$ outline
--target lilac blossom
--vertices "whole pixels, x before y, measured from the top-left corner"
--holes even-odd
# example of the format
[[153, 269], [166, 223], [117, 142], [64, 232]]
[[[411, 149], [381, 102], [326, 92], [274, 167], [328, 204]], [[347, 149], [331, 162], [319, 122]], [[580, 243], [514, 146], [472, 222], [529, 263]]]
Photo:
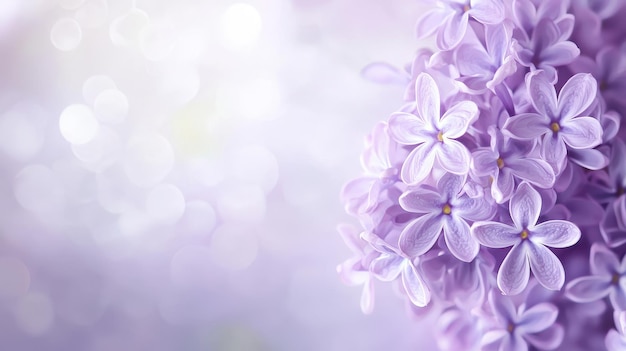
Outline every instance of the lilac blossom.
[[566, 291], [566, 296], [576, 302], [584, 303], [598, 300], [608, 296], [614, 308], [620, 310], [626, 310], [626, 258], [622, 259], [621, 264], [618, 258], [611, 250], [600, 244], [592, 244], [590, 256], [590, 267], [591, 275], [580, 277], [567, 284]]
[[626, 311], [615, 311], [614, 314], [614, 320], [616, 329], [610, 329], [606, 336], [605, 343], [608, 351], [621, 351], [626, 350]]
[[578, 149], [590, 149], [602, 143], [602, 127], [597, 119], [587, 116], [578, 117], [595, 101], [597, 87], [595, 79], [589, 74], [576, 74], [565, 83], [558, 96], [554, 87], [541, 71], [536, 71], [527, 75], [526, 82], [529, 97], [536, 112], [523, 113], [512, 117], [506, 121], [504, 128], [507, 133], [516, 139], [541, 141], [541, 156], [559, 172], [564, 168], [567, 154], [567, 148]]
[[410, 257], [417, 257], [425, 253], [432, 248], [442, 232], [447, 246], [451, 253], [461, 261], [470, 262], [478, 255], [479, 245], [470, 234], [470, 227], [467, 221], [485, 220], [491, 218], [494, 213], [494, 209], [485, 199], [477, 199], [461, 194], [466, 177], [448, 173], [441, 177], [437, 185], [437, 190], [424, 187], [405, 192], [400, 198], [400, 204], [407, 212], [420, 213], [424, 215], [408, 223], [402, 232], [399, 239], [399, 247], [401, 251]]
[[525, 180], [534, 185], [543, 188], [548, 188], [554, 185], [556, 177], [553, 170], [548, 163], [539, 158], [527, 157], [530, 151], [528, 144], [505, 138], [500, 131], [494, 128], [490, 128], [491, 144], [489, 148], [478, 148], [472, 154], [472, 174], [479, 176], [488, 176], [492, 178], [490, 189], [492, 196], [497, 203], [502, 203], [509, 200], [513, 193], [515, 185], [515, 180]]
[[497, 24], [503, 21], [505, 17], [505, 9], [502, 2], [498, 0], [438, 0], [436, 8], [428, 12], [418, 21], [417, 28], [417, 33], [419, 37], [425, 37], [437, 32], [437, 46], [442, 50], [449, 50], [457, 46], [461, 41], [466, 33], [470, 16], [479, 22], [485, 24]]
[[565, 275], [563, 267], [557, 256], [546, 247], [561, 248], [570, 247], [580, 240], [581, 233], [580, 229], [570, 222], [561, 220], [552, 220], [537, 224], [541, 207], [541, 196], [527, 182], [523, 182], [509, 202], [509, 210], [514, 226], [496, 222], [476, 222], [472, 227], [472, 233], [481, 244], [493, 248], [503, 248], [512, 246], [498, 271], [497, 278], [498, 287], [506, 294], [515, 295], [521, 292], [528, 283], [530, 271], [534, 273], [535, 278], [545, 287], [552, 290], [559, 290], [565, 282]]
[[528, 350], [531, 345], [541, 350], [551, 350], [556, 348], [562, 343], [564, 334], [562, 326], [556, 322], [559, 312], [558, 308], [550, 303], [539, 303], [528, 308], [523, 304], [517, 308], [511, 299], [492, 290], [489, 296], [489, 306], [493, 315], [492, 325], [483, 336], [481, 342], [482, 346], [481, 350], [488, 351], [511, 351]]
[[469, 170], [470, 153], [461, 142], [455, 140], [465, 134], [470, 124], [477, 118], [478, 109], [475, 103], [470, 101], [461, 101], [450, 107], [442, 116], [440, 112], [440, 99], [439, 90], [433, 78], [428, 73], [421, 73], [415, 83], [417, 115], [400, 112], [394, 114], [390, 117], [389, 124], [390, 133], [397, 142], [404, 145], [417, 145], [406, 158], [401, 170], [401, 179], [409, 185], [416, 184], [428, 176], [436, 161], [446, 171], [456, 174], [466, 174]]

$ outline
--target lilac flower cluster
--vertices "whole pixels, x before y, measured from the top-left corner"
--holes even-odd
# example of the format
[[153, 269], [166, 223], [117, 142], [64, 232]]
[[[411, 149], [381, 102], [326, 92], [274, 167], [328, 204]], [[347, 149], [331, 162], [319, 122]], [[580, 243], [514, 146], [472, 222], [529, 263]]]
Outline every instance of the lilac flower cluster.
[[626, 38], [626, 3], [621, 0], [440, 0], [417, 21], [417, 36], [435, 38], [436, 50], [420, 49], [405, 71], [380, 63], [370, 64], [363, 75], [383, 83], [400, 83], [407, 86], [402, 107], [377, 124], [367, 139], [362, 161], [365, 174], [347, 183], [341, 194], [348, 213], [359, 220], [360, 229], [345, 224], [339, 229], [355, 255], [337, 268], [345, 282], [364, 286], [361, 305], [366, 314], [374, 308], [374, 281], [395, 281], [416, 315], [437, 314], [439, 345], [443, 350], [626, 350], [626, 129], [620, 128], [622, 116], [626, 115]]

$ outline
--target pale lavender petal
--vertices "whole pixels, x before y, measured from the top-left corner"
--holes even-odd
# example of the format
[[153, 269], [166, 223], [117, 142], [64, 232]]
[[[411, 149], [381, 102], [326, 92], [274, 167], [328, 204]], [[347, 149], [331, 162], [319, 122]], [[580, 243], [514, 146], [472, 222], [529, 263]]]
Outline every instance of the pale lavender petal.
[[405, 262], [404, 269], [402, 275], [402, 282], [406, 292], [411, 302], [415, 305], [419, 307], [424, 307], [429, 303], [430, 299], [430, 291], [426, 286], [424, 282], [417, 272], [414, 266], [409, 262]]
[[478, 21], [484, 24], [497, 24], [503, 21], [505, 17], [505, 10], [502, 1], [496, 0], [470, 0], [470, 7], [469, 14]]
[[544, 115], [533, 113], [522, 113], [507, 119], [502, 130], [508, 133], [512, 138], [527, 140], [534, 139], [550, 131], [549, 126], [550, 122], [549, 118]]
[[494, 206], [484, 197], [473, 198], [468, 196], [463, 196], [455, 201], [453, 205], [455, 214], [465, 219], [473, 221], [482, 221], [491, 219], [495, 215], [497, 208]]
[[418, 38], [423, 38], [432, 34], [439, 28], [440, 28], [446, 19], [450, 15], [449, 11], [444, 8], [437, 8], [427, 12], [422, 16], [421, 16], [417, 23], [416, 30]]
[[550, 303], [540, 303], [533, 306], [525, 311], [518, 322], [517, 326], [522, 334], [530, 334], [542, 331], [548, 328], [554, 324], [558, 316], [559, 312], [558, 308], [554, 305]]
[[517, 228], [525, 228], [532, 229], [535, 225], [540, 214], [542, 201], [540, 195], [529, 183], [523, 182], [518, 187], [515, 193], [512, 197], [509, 204], [509, 210], [511, 217]]
[[529, 0], [513, 0], [513, 13], [515, 18], [517, 22], [526, 33], [530, 32], [535, 25], [536, 9], [533, 3]]
[[584, 111], [592, 104], [596, 97], [597, 85], [595, 78], [590, 73], [578, 73], [569, 79], [561, 89], [558, 98], [558, 109], [560, 113], [561, 120], [562, 124], [564, 121], [580, 115]]
[[444, 236], [446, 244], [451, 253], [460, 260], [466, 262], [471, 262], [477, 255], [480, 247], [479, 245], [470, 234], [470, 226], [463, 220], [455, 216], [445, 216], [449, 217], [444, 220]]
[[441, 195], [432, 191], [425, 189], [419, 189], [414, 191], [410, 191], [403, 193], [399, 199], [399, 203], [404, 210], [415, 213], [429, 213], [437, 210], [441, 210], [443, 203], [441, 200]]
[[435, 154], [433, 147], [434, 145], [430, 143], [421, 144], [411, 151], [404, 162], [401, 171], [401, 178], [406, 184], [413, 185], [418, 183], [427, 177], [431, 172], [434, 164]]
[[477, 175], [480, 176], [490, 175], [497, 171], [497, 161], [498, 155], [489, 148], [483, 148], [475, 150], [472, 154], [472, 165], [471, 163], [472, 172]]
[[618, 226], [618, 221], [616, 207], [619, 207], [619, 205], [616, 201], [607, 206], [605, 213], [600, 223], [600, 231], [603, 238], [607, 245], [611, 247], [617, 247], [626, 244], [626, 232]]
[[504, 339], [503, 343], [501, 346], [500, 351], [505, 351], [503, 350], [512, 351], [528, 351], [528, 346], [526, 342], [523, 338], [519, 333], [514, 333], [508, 337]]
[[619, 271], [620, 263], [616, 254], [605, 246], [601, 244], [596, 243], [592, 245], [590, 252], [590, 267], [592, 274], [601, 276], [610, 277]]
[[566, 160], [567, 152], [566, 146], [563, 140], [556, 135], [551, 133], [548, 133], [542, 138], [542, 142], [540, 151], [542, 156], [550, 165], [558, 170], [560, 170], [564, 168]]
[[626, 350], [626, 338], [618, 333], [615, 329], [611, 329], [607, 334], [605, 340], [605, 344], [608, 350], [609, 351], [621, 351]]
[[464, 76], [474, 76], [483, 75], [487, 72], [490, 72], [492, 67], [492, 59], [482, 47], [475, 44], [461, 44], [455, 51], [455, 61], [460, 74]]
[[514, 175], [522, 180], [526, 180], [532, 184], [541, 188], [549, 188], [554, 185], [556, 178], [554, 171], [548, 163], [540, 159], [524, 158], [507, 160], [505, 166], [513, 171]]
[[564, 269], [560, 261], [552, 251], [542, 245], [529, 244], [528, 247], [528, 255], [532, 272], [539, 283], [549, 290], [560, 290], [565, 281], [565, 274]]
[[558, 28], [561, 35], [560, 37], [563, 41], [570, 37], [573, 31], [575, 23], [575, 17], [570, 14], [566, 14], [555, 20], [555, 24]]
[[368, 206], [371, 190], [374, 185], [377, 181], [377, 178], [369, 177], [359, 177], [345, 184], [341, 192], [341, 197], [345, 205], [345, 209], [347, 213], [355, 215], [364, 211]]
[[564, 332], [564, 328], [559, 324], [555, 324], [543, 331], [538, 333], [523, 335], [527, 342], [536, 347], [538, 350], [553, 350], [560, 346], [563, 341], [565, 333]]
[[437, 183], [437, 188], [442, 197], [449, 199], [456, 198], [462, 189], [465, 184], [466, 177], [457, 175], [450, 173], [446, 173], [441, 177]]
[[602, 142], [602, 134], [603, 132], [602, 127], [597, 119], [590, 117], [578, 117], [565, 121], [561, 121], [561, 129], [559, 133], [562, 137], [565, 143], [570, 147], [576, 149], [581, 149], [592, 148], [598, 145]]
[[549, 65], [553, 67], [563, 66], [572, 62], [580, 55], [580, 50], [577, 45], [572, 42], [568, 41], [563, 41], [553, 44], [541, 51], [540, 57], [542, 65]]
[[436, 126], [440, 118], [440, 96], [438, 87], [434, 79], [427, 73], [420, 73], [416, 79], [415, 86], [415, 92], [418, 116], [419, 114], [427, 126]]
[[374, 289], [374, 284], [372, 279], [368, 279], [364, 284], [362, 292], [360, 301], [360, 305], [361, 309], [364, 314], [372, 314], [374, 307], [375, 296]]
[[513, 193], [515, 184], [514, 179], [513, 173], [510, 169], [506, 169], [506, 168], [501, 170], [491, 187], [491, 193], [497, 203], [503, 203], [509, 200]]
[[539, 71], [535, 71], [528, 74], [526, 78], [527, 90], [533, 105], [538, 113], [549, 118], [553, 118], [558, 116], [557, 103], [557, 97], [555, 89], [553, 85], [543, 72]]
[[511, 37], [510, 31], [505, 24], [497, 24], [499, 25], [485, 26], [485, 42], [487, 51], [491, 56], [499, 61], [507, 55], [509, 49]]
[[597, 276], [584, 276], [575, 279], [568, 283], [565, 290], [565, 296], [571, 300], [578, 303], [586, 303], [596, 301], [606, 297], [613, 288], [611, 281], [611, 277]]
[[527, 286], [530, 276], [530, 268], [528, 260], [527, 245], [521, 243], [516, 245], [509, 251], [497, 273], [497, 284], [502, 292], [508, 295], [516, 295], [523, 291]]
[[459, 175], [464, 175], [468, 173], [471, 159], [468, 149], [461, 143], [455, 140], [445, 140], [444, 142], [436, 144], [435, 149], [438, 161], [443, 169], [451, 173]]
[[520, 230], [516, 228], [497, 222], [477, 222], [472, 225], [471, 230], [472, 235], [477, 239], [479, 243], [487, 247], [494, 248], [505, 248], [516, 244], [521, 241]]
[[478, 116], [478, 107], [473, 101], [463, 101], [456, 104], [446, 111], [444, 115], [442, 116], [438, 126], [441, 131], [446, 138], [455, 139], [460, 137], [465, 134], [469, 126]]
[[578, 242], [581, 236], [581, 232], [579, 228], [571, 222], [563, 220], [551, 220], [537, 225], [532, 231], [529, 238], [532, 242], [554, 248], [564, 248], [572, 246]]
[[390, 116], [389, 123], [389, 133], [394, 140], [400, 144], [407, 145], [413, 145], [423, 143], [429, 140], [432, 140], [432, 134], [435, 130], [430, 126], [428, 126], [426, 122], [422, 117], [407, 113], [401, 112], [396, 112]]
[[626, 292], [622, 289], [624, 288], [615, 288], [617, 289], [612, 289], [609, 294], [609, 299], [613, 308], [616, 310], [620, 310], [621, 311], [626, 310]]
[[384, 254], [372, 261], [369, 267], [369, 271], [376, 276], [379, 280], [384, 281], [391, 281], [396, 279], [400, 274], [402, 270], [402, 264], [404, 259], [402, 257], [395, 255], [386, 255]]
[[433, 247], [439, 236], [443, 228], [443, 224], [440, 217], [440, 214], [427, 214], [409, 223], [402, 232], [399, 239], [399, 249], [405, 254], [410, 257], [416, 257], [425, 253]]
[[610, 164], [609, 159], [605, 154], [600, 151], [596, 149], [570, 149], [568, 152], [568, 156], [571, 161], [585, 168], [592, 170], [600, 170], [606, 167]]
[[437, 46], [442, 50], [449, 50], [457, 46], [461, 41], [465, 35], [467, 29], [469, 16], [468, 13], [455, 12], [454, 12], [444, 20], [444, 27], [439, 30], [437, 38]]
[[614, 312], [614, 320], [616, 328], [616, 330], [625, 335], [626, 335], [626, 311], [619, 311]]

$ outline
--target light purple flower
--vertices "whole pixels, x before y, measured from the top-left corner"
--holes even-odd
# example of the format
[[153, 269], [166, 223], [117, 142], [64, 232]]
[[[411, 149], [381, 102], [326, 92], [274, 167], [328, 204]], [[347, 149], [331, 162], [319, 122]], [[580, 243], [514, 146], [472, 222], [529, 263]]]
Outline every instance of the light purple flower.
[[614, 320], [616, 329], [610, 329], [606, 336], [605, 343], [608, 351], [622, 351], [626, 350], [626, 311], [621, 311], [617, 312], [614, 312]]
[[455, 140], [465, 134], [469, 126], [478, 117], [478, 106], [472, 101], [461, 101], [452, 106], [441, 116], [440, 97], [438, 88], [433, 78], [428, 73], [421, 73], [415, 82], [417, 115], [400, 112], [393, 114], [389, 121], [389, 128], [391, 136], [399, 143], [405, 145], [417, 145], [406, 158], [401, 170], [401, 180], [410, 185], [414, 185], [426, 178], [430, 173], [436, 161], [445, 170], [451, 173], [463, 175], [469, 171], [470, 154], [466, 147], [460, 142]]
[[479, 245], [470, 234], [470, 227], [467, 221], [483, 220], [491, 218], [494, 213], [494, 208], [483, 198], [477, 199], [461, 194], [465, 181], [465, 177], [447, 173], [438, 181], [436, 190], [423, 187], [405, 192], [400, 198], [400, 204], [406, 211], [416, 213], [423, 213], [424, 215], [408, 223], [399, 238], [399, 249], [409, 257], [418, 257], [431, 249], [439, 237], [442, 231], [448, 248], [453, 255], [462, 261], [470, 262], [478, 255]]
[[418, 272], [416, 267], [412, 260], [404, 255], [379, 237], [372, 233], [365, 232], [360, 236], [371, 245], [377, 251], [382, 254], [372, 261], [369, 268], [370, 272], [378, 279], [384, 281], [393, 281], [400, 277], [405, 291], [409, 299], [415, 306], [422, 307], [426, 306], [430, 301], [430, 291]]
[[543, 188], [553, 187], [556, 177], [553, 170], [548, 163], [538, 158], [526, 157], [530, 150], [514, 140], [506, 140], [500, 131], [494, 128], [490, 128], [489, 133], [491, 137], [491, 146], [488, 148], [478, 148], [472, 154], [472, 174], [479, 176], [488, 176], [492, 178], [491, 186], [490, 187], [492, 196], [497, 203], [502, 203], [509, 200], [513, 193], [515, 186], [515, 180], [525, 180], [536, 186]]
[[565, 292], [567, 297], [573, 301], [581, 303], [592, 302], [603, 298], [609, 296], [611, 303], [615, 309], [626, 310], [626, 258], [624, 258], [620, 264], [618, 257], [611, 250], [600, 244], [596, 243], [591, 246], [590, 261], [590, 268], [592, 275], [580, 277], [567, 284]]
[[529, 184], [523, 181], [511, 199], [509, 205], [509, 210], [514, 226], [507, 225], [499, 222], [475, 222], [471, 229], [472, 233], [481, 244], [493, 248], [502, 248], [513, 246], [507, 255], [498, 271], [497, 278], [498, 287], [506, 294], [515, 295], [523, 291], [528, 283], [530, 271], [534, 273], [535, 278], [546, 288], [552, 290], [558, 290], [563, 286], [565, 279], [565, 273], [559, 258], [546, 247], [561, 248], [570, 247], [580, 240], [581, 233], [578, 227], [570, 222], [562, 220], [552, 220], [537, 224], [541, 208], [541, 195]]
[[536, 113], [523, 113], [512, 117], [505, 122], [504, 129], [512, 138], [541, 141], [541, 156], [559, 172], [564, 168], [567, 154], [567, 148], [576, 149], [590, 149], [602, 143], [602, 127], [597, 119], [587, 116], [579, 117], [595, 100], [597, 88], [595, 79], [589, 74], [576, 74], [565, 83], [557, 98], [556, 90], [550, 81], [538, 70], [527, 75], [526, 82], [529, 96]]
[[497, 24], [503, 21], [505, 17], [505, 11], [504, 4], [498, 0], [438, 0], [436, 8], [423, 15], [418, 22], [417, 27], [417, 36], [422, 38], [437, 32], [437, 46], [442, 50], [449, 50], [457, 46], [461, 41], [467, 32], [469, 16], [484, 24]]
[[493, 289], [489, 295], [489, 305], [494, 316], [493, 326], [483, 336], [481, 342], [481, 351], [527, 351], [531, 345], [541, 350], [551, 350], [556, 348], [562, 343], [564, 335], [563, 327], [559, 324], [555, 323], [559, 313], [558, 307], [550, 303], [540, 303], [528, 308], [523, 304], [516, 308], [511, 298], [501, 295]]

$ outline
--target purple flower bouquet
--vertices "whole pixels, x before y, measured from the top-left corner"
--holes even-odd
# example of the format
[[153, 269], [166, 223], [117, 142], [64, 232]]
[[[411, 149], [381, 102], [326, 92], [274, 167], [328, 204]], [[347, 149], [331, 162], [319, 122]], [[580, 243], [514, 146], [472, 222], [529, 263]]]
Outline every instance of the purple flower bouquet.
[[420, 49], [405, 71], [380, 62], [365, 67], [364, 76], [381, 82], [406, 84], [405, 104], [373, 128], [361, 159], [365, 174], [347, 183], [341, 193], [347, 212], [358, 219], [360, 229], [344, 224], [338, 230], [355, 255], [337, 268], [342, 279], [349, 284], [363, 285], [361, 307], [366, 314], [374, 309], [374, 280], [394, 283], [417, 315], [434, 314], [439, 319], [435, 326], [441, 350], [539, 350], [626, 350], [626, 131], [620, 127], [622, 116], [626, 115], [626, 41], [626, 2], [619, 0], [439, 0], [417, 21], [417, 36], [435, 38], [436, 50]]

